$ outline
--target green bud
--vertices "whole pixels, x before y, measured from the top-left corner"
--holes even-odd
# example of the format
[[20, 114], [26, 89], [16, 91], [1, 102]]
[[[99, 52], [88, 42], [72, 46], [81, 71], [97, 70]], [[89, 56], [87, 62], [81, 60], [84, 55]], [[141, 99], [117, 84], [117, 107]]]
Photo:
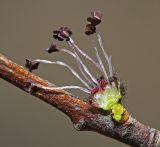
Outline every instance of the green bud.
[[124, 113], [124, 107], [120, 104], [119, 103], [115, 104], [112, 108], [112, 113], [116, 115], [120, 115]]
[[113, 109], [111, 108], [118, 102], [117, 99], [112, 98], [112, 99], [107, 100], [102, 109], [107, 110]]
[[122, 118], [122, 116], [117, 114], [115, 115], [113, 115], [113, 119], [117, 120], [115, 121], [120, 121]]

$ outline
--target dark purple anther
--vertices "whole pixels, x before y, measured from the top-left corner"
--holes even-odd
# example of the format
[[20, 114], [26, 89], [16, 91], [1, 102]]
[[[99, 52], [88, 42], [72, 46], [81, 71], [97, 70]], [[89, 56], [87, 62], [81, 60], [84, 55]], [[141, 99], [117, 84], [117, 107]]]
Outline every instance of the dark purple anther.
[[40, 63], [35, 61], [31, 61], [28, 59], [26, 59], [25, 67], [28, 68], [28, 69], [31, 73], [33, 69], [34, 70], [38, 69]]
[[57, 39], [57, 40], [61, 41], [66, 40], [64, 41], [69, 41], [69, 37], [72, 35], [72, 31], [67, 27], [60, 27], [60, 29], [58, 30], [53, 31], [53, 38]]
[[96, 27], [91, 24], [87, 24], [85, 28], [85, 34], [88, 35], [94, 34], [96, 31]]
[[91, 17], [88, 17], [87, 20], [89, 22], [93, 25], [95, 26], [99, 24], [100, 22], [101, 24], [102, 19], [102, 15], [101, 11], [92, 11], [91, 13]]
[[48, 48], [45, 50], [49, 53], [55, 52], [58, 52], [59, 50], [56, 45], [57, 44], [51, 44], [49, 48]]

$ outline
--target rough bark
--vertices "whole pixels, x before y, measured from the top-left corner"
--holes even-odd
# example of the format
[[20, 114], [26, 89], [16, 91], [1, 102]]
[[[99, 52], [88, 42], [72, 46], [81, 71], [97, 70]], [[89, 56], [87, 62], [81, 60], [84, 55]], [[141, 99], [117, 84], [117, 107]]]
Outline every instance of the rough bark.
[[1, 54], [0, 55], [0, 78], [1, 78], [18, 87], [28, 93], [31, 94], [55, 107], [61, 111], [62, 111], [68, 116], [69, 116], [73, 123], [75, 129], [79, 130], [83, 130], [94, 131], [109, 137], [113, 138], [134, 147], [160, 147], [160, 132], [157, 130], [143, 124], [139, 122], [135, 119], [130, 116], [128, 120], [124, 123], [115, 123], [110, 115], [106, 115], [102, 112], [88, 103], [78, 98], [63, 90], [49, 90], [44, 87], [51, 87], [54, 85], [26, 70], [21, 66], [14, 63]]

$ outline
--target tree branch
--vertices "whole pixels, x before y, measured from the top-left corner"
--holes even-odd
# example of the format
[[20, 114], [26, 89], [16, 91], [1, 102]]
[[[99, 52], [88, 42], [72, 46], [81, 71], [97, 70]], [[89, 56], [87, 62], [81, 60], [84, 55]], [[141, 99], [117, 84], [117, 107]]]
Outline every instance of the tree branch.
[[139, 122], [130, 116], [128, 120], [124, 123], [116, 123], [110, 115], [106, 115], [101, 111], [97, 108], [94, 107], [88, 103], [83, 101], [80, 99], [63, 90], [58, 90], [48, 89], [44, 87], [53, 87], [53, 85], [47, 81], [37, 76], [26, 70], [21, 66], [20, 66], [8, 59], [0, 53], [0, 78], [1, 78], [18, 87], [28, 93], [33, 95], [38, 98], [50, 104], [58, 109], [62, 111], [68, 116], [69, 116], [72, 121], [76, 130], [83, 130], [94, 131], [104, 135], [115, 139], [132, 146], [137, 147], [160, 147], [160, 132], [157, 130], [144, 125]]

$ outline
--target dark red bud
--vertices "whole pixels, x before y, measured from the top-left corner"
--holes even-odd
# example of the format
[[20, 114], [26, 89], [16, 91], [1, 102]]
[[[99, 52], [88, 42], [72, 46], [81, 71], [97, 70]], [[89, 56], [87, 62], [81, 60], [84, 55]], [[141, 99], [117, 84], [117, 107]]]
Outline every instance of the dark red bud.
[[99, 90], [99, 87], [97, 86], [95, 87], [91, 90], [91, 95], [92, 95], [96, 94]]
[[108, 81], [104, 79], [102, 79], [98, 81], [99, 84], [102, 90], [104, 90], [105, 87], [108, 83]]

